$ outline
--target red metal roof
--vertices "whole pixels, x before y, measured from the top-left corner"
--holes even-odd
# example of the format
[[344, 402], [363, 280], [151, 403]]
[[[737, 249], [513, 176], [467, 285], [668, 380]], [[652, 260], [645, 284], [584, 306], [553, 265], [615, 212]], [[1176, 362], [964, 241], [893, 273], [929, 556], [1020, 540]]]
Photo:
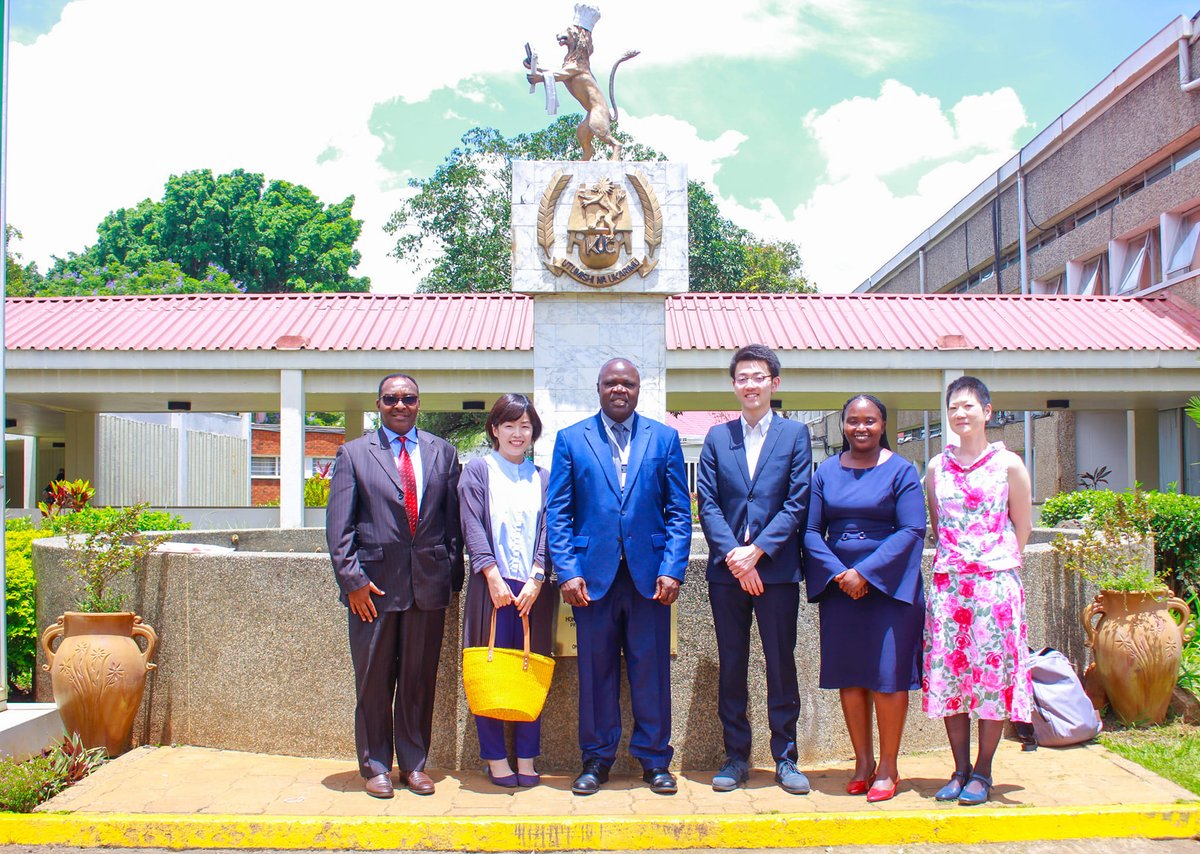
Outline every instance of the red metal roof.
[[678, 413], [668, 412], [665, 421], [667, 425], [677, 430], [683, 438], [703, 438], [713, 426], [738, 418], [740, 414], [740, 410], [732, 411], [687, 411]]
[[338, 351], [361, 350], [528, 350], [532, 348], [532, 304], [528, 297], [508, 294], [490, 295], [296, 294], [281, 295], [202, 294], [167, 296], [16, 298], [6, 300], [5, 333], [8, 350], [173, 350], [196, 351], [295, 349]]
[[1194, 350], [1200, 348], [1200, 312], [1177, 299], [1163, 294], [1143, 298], [1064, 296], [978, 295], [821, 294], [801, 295], [691, 294], [667, 300], [667, 349], [734, 349], [754, 341], [779, 349], [844, 350], [1108, 350]]
[[[524, 295], [413, 295], [385, 294], [223, 295], [15, 298], [6, 301], [5, 342], [9, 350], [203, 351], [244, 350], [532, 350], [532, 300]], [[666, 300], [667, 349], [734, 349], [754, 340], [782, 350], [1200, 350], [1200, 311], [1166, 294], [1143, 298], [986, 295], [813, 294], [807, 295], [685, 294]]]

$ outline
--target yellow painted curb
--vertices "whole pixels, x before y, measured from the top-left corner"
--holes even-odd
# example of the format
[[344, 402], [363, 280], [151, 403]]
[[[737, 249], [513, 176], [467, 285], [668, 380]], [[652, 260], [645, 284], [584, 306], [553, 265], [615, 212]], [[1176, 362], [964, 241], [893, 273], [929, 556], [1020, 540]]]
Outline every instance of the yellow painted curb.
[[956, 809], [932, 811], [873, 811], [856, 813], [621, 817], [329, 817], [114, 814], [100, 813], [0, 815], [0, 845], [60, 845], [86, 847], [198, 849], [221, 848], [402, 850], [414, 848], [453, 851], [653, 850], [695, 848], [758, 848], [921, 843], [962, 844], [1084, 838], [1187, 838], [1200, 836], [1200, 804], [1058, 808]]

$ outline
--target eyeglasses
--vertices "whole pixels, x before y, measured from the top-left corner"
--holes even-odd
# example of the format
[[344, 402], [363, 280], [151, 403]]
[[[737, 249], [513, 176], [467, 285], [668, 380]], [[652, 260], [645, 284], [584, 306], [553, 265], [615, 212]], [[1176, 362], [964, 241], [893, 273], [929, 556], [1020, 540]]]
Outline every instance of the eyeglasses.
[[751, 375], [738, 375], [733, 379], [735, 386], [744, 386], [749, 384], [760, 385], [769, 381], [772, 377], [760, 373]]
[[394, 407], [399, 404], [409, 407], [416, 405], [420, 399], [418, 395], [408, 395], [400, 396], [388, 394], [380, 395], [379, 401], [386, 407]]

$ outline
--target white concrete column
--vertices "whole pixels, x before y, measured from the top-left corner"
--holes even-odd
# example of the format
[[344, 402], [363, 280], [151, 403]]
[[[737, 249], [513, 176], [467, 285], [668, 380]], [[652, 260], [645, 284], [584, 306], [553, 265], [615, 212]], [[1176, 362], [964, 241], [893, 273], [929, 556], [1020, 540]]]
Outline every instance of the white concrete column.
[[953, 436], [956, 445], [957, 439], [950, 429], [945, 392], [951, 382], [965, 375], [964, 370], [943, 370], [942, 383], [939, 393], [939, 404], [942, 432], [941, 436], [943, 451]]
[[364, 410], [347, 408], [344, 413], [344, 426], [345, 440], [347, 442], [360, 437], [363, 431], [364, 417]]
[[96, 448], [98, 420], [98, 414], [93, 412], [75, 412], [65, 414], [64, 436], [65, 440], [65, 477], [71, 480], [82, 479], [90, 482], [97, 491], [92, 503], [99, 505], [106, 503], [103, 486], [99, 481]]
[[38, 458], [38, 438], [34, 436], [23, 436], [24, 478], [23, 488], [24, 500], [24, 508], [36, 508], [41, 487], [41, 474], [38, 470], [37, 462]]
[[1128, 481], [1131, 486], [1136, 483], [1146, 490], [1155, 490], [1159, 488], [1158, 444], [1158, 411], [1153, 409], [1147, 410], [1127, 410], [1127, 447]]
[[171, 413], [170, 422], [172, 429], [176, 432], [178, 449], [176, 465], [177, 475], [177, 482], [175, 502], [176, 506], [188, 506], [189, 486], [188, 482], [189, 474], [189, 464], [188, 431], [187, 427], [188, 413], [184, 412]]
[[306, 412], [303, 371], [290, 369], [280, 370], [280, 498], [279, 519], [281, 528], [301, 528], [304, 523], [304, 425]]

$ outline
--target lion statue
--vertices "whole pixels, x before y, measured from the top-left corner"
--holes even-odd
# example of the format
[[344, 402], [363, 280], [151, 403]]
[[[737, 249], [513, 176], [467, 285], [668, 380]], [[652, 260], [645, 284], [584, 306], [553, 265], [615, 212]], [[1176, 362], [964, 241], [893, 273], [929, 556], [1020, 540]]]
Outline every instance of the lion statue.
[[[573, 24], [556, 36], [559, 45], [567, 50], [561, 70], [553, 72], [553, 82], [562, 82], [570, 93], [584, 107], [585, 117], [577, 129], [577, 137], [583, 151], [583, 161], [591, 160], [595, 154], [594, 139], [598, 139], [608, 144], [612, 150], [611, 160], [622, 160], [623, 146], [612, 136], [611, 126], [618, 116], [614, 90], [614, 79], [617, 68], [621, 63], [638, 55], [640, 51], [628, 51], [613, 64], [609, 80], [609, 99], [612, 103], [611, 110], [591, 70], [590, 61], [593, 51], [592, 30], [601, 13], [595, 5], [576, 3]], [[527, 78], [531, 84], [546, 82], [549, 69], [530, 68]]]

